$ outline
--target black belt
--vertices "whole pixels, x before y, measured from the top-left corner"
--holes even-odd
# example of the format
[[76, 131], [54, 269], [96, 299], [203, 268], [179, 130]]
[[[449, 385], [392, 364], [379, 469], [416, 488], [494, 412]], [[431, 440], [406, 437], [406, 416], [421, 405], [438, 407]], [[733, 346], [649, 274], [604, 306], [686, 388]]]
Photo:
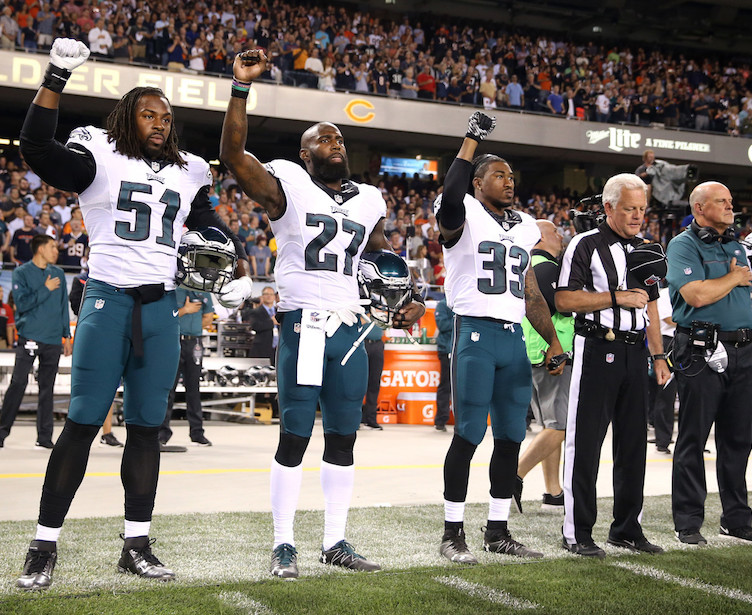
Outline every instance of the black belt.
[[645, 339], [645, 331], [618, 330], [614, 330], [596, 323], [585, 321], [585, 322], [575, 322], [575, 332], [584, 337], [603, 339], [607, 341], [617, 341], [631, 345], [642, 343]]
[[491, 317], [479, 316], [463, 316], [459, 315], [463, 318], [467, 317], [468, 318], [472, 318], [493, 323], [499, 324], [503, 326], [511, 325], [515, 325], [520, 326], [520, 323], [516, 323], [509, 321], [495, 318]]
[[[732, 343], [738, 345], [744, 345], [752, 342], [752, 329], [748, 328], [742, 328], [732, 331], [718, 331], [718, 341]], [[691, 331], [690, 329], [682, 326], [677, 326], [677, 331], [689, 335]]]
[[140, 358], [144, 356], [141, 317], [141, 305], [157, 301], [165, 295], [165, 291], [164, 284], [159, 284], [151, 284], [130, 288], [123, 289], [125, 293], [134, 299], [134, 305], [132, 315], [131, 337], [135, 356]]

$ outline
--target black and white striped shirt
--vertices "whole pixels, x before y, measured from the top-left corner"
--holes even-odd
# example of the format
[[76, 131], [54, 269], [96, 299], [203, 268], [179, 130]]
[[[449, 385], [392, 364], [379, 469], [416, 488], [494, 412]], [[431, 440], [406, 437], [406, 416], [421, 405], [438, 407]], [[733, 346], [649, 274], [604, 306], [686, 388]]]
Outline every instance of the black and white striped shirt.
[[[636, 245], [642, 244], [642, 239], [638, 238], [627, 240], [618, 235], [604, 222], [598, 228], [575, 236], [568, 246], [564, 254], [559, 277], [558, 290], [598, 292], [606, 292], [639, 288], [635, 280], [628, 274], [626, 258]], [[646, 328], [648, 321], [646, 308], [617, 308], [609, 307], [590, 313], [577, 315], [577, 319], [590, 321], [615, 330], [625, 330], [639, 331]], [[650, 301], [657, 298], [657, 287], [650, 289]]]

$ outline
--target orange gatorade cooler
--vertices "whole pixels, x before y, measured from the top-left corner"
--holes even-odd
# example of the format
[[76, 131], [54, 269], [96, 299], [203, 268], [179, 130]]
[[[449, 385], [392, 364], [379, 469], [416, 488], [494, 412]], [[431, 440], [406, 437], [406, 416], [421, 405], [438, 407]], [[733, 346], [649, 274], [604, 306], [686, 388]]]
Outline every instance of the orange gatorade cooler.
[[436, 412], [436, 393], [425, 392], [403, 393], [397, 394], [397, 418], [399, 423], [404, 424], [418, 424], [433, 425]]
[[[429, 344], [389, 343], [385, 345], [384, 360], [379, 397], [379, 407], [386, 406], [397, 409], [397, 419], [399, 423], [420, 424], [433, 424], [436, 410], [436, 391], [440, 378], [440, 365], [435, 345]], [[426, 414], [431, 413], [429, 418], [424, 417], [424, 406], [431, 404], [431, 410], [425, 409]]]

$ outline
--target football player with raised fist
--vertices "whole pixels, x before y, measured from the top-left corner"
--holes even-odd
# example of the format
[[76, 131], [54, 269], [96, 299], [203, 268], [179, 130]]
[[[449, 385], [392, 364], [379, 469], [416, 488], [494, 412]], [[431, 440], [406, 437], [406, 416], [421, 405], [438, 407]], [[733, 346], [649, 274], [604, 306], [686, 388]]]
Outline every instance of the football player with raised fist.
[[[73, 70], [85, 62], [90, 50], [80, 41], [57, 38], [50, 52], [50, 62], [41, 85], [29, 109], [21, 132], [21, 151], [27, 163], [44, 181], [56, 188], [77, 193], [90, 239], [89, 278], [79, 315], [73, 352], [71, 394], [67, 421], [51, 453], [43, 486], [37, 530], [17, 585], [25, 589], [43, 589], [50, 585], [57, 556], [57, 543], [67, 512], [85, 473], [91, 444], [102, 424], [121, 379], [124, 386], [124, 412], [127, 434], [121, 472], [125, 495], [124, 544], [118, 566], [119, 570], [158, 580], [170, 580], [175, 576], [152, 552], [149, 532], [157, 485], [160, 450], [157, 430], [165, 417], [168, 396], [178, 367], [179, 333], [175, 293], [178, 249], [183, 225], [191, 229], [218, 227], [233, 239], [238, 257], [246, 258], [242, 246], [213, 210], [208, 195], [212, 182], [207, 162], [179, 149], [172, 107], [160, 89], [138, 87], [125, 94], [108, 117], [106, 129], [89, 126], [74, 129], [65, 145], [54, 140], [61, 94]], [[247, 260], [239, 260], [235, 279], [217, 290], [219, 302], [235, 308], [252, 293]]]
[[[270, 572], [280, 578], [298, 577], [297, 557], [293, 529], [295, 512], [302, 479], [302, 459], [310, 439], [318, 404], [322, 410], [325, 446], [321, 468], [321, 480], [325, 501], [325, 523], [320, 562], [363, 571], [379, 570], [379, 566], [356, 553], [344, 535], [354, 479], [353, 449], [361, 417], [361, 404], [367, 388], [367, 355], [361, 344], [345, 359], [359, 337], [359, 317], [364, 311], [359, 299], [357, 275], [362, 252], [389, 249], [384, 233], [386, 206], [377, 188], [349, 180], [347, 150], [340, 130], [332, 123], [316, 123], [302, 134], [299, 156], [303, 164], [279, 159], [263, 164], [245, 150], [247, 134], [246, 100], [253, 81], [266, 71], [267, 59], [262, 49], [240, 53], [234, 60], [232, 92], [222, 131], [220, 157], [235, 176], [242, 189], [267, 211], [279, 248], [275, 271], [280, 299], [276, 316], [280, 324], [277, 364], [281, 433], [271, 472], [271, 497], [274, 525], [274, 539]], [[395, 326], [408, 328], [424, 313], [425, 307], [414, 299], [395, 315]]]
[[[459, 151], [446, 176], [443, 194], [437, 201], [437, 214], [447, 272], [445, 287], [448, 305], [455, 314], [451, 361], [453, 407], [455, 415], [454, 435], [444, 463], [445, 530], [439, 552], [453, 562], [473, 564], [478, 562], [467, 546], [464, 529], [464, 510], [472, 457], [486, 432], [489, 413], [494, 443], [489, 469], [490, 495], [488, 519], [483, 536], [483, 548], [487, 551], [523, 557], [542, 557], [541, 553], [529, 549], [511, 537], [507, 523], [516, 478], [519, 449], [526, 432], [526, 415], [532, 392], [532, 377], [521, 324], [525, 316], [550, 346], [546, 354], [546, 362], [563, 353], [547, 306], [530, 265], [531, 250], [540, 239], [540, 232], [532, 216], [513, 210], [515, 181], [512, 169], [506, 161], [493, 154], [474, 156], [478, 144], [493, 131], [497, 120], [479, 111], [470, 116], [468, 129]], [[562, 366], [551, 369], [551, 373], [561, 374]]]

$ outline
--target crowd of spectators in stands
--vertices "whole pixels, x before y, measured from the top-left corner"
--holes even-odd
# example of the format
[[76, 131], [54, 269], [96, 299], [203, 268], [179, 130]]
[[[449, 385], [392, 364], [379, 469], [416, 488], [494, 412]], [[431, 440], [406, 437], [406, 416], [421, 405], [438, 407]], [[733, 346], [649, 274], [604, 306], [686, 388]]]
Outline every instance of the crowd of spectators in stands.
[[[64, 193], [46, 184], [21, 162], [0, 157], [0, 254], [6, 267], [21, 264], [30, 258], [28, 245], [35, 234], [45, 233], [58, 238], [60, 247], [60, 266], [75, 274], [85, 265], [88, 242], [81, 213], [74, 194]], [[367, 171], [353, 179], [378, 186], [387, 206], [386, 234], [394, 251], [408, 260], [417, 280], [441, 293], [445, 273], [437, 223], [433, 211], [433, 204], [440, 189], [442, 179], [431, 176], [384, 175], [372, 178]], [[213, 165], [214, 182], [210, 197], [219, 215], [244, 243], [254, 278], [273, 281], [276, 244], [267, 215], [260, 206], [241, 192], [232, 176]], [[554, 188], [543, 191], [534, 187], [518, 186], [514, 208], [527, 212], [535, 218], [546, 218], [558, 226], [567, 244], [575, 233], [570, 214], [571, 208], [576, 208], [582, 195], [567, 189]], [[681, 228], [682, 214], [671, 214], [658, 206], [648, 210], [642, 236], [665, 245]], [[739, 228], [740, 237], [746, 236], [752, 228], [749, 223]]]
[[[752, 136], [752, 80], [750, 66], [620, 46], [610, 47], [507, 32], [503, 26], [450, 24], [383, 17], [350, 9], [254, 0], [219, 3], [166, 0], [101, 1], [23, 0], [0, 7], [0, 42], [3, 48], [47, 49], [56, 36], [76, 37], [89, 45], [95, 57], [165, 66], [169, 69], [230, 74], [234, 55], [245, 48], [263, 47], [274, 62], [267, 78], [284, 84], [533, 111], [604, 122], [654, 122]], [[0, 247], [5, 263], [26, 261], [29, 237], [43, 231], [61, 241], [61, 264], [77, 271], [86, 260], [86, 234], [75, 198], [46, 185], [23, 165], [0, 157]], [[431, 179], [367, 176], [358, 179], [378, 185], [388, 206], [387, 233], [394, 249], [414, 263], [417, 274], [426, 282], [441, 286], [444, 272], [437, 225], [431, 209], [441, 182]], [[216, 180], [212, 198], [219, 214], [245, 243], [255, 278], [272, 278], [276, 245], [265, 213], [239, 190], [233, 179], [212, 168]], [[522, 188], [516, 206], [538, 218], [548, 218], [561, 229], [566, 241], [574, 234], [569, 215], [579, 195], [559, 189], [528, 193]], [[644, 231], [646, 237], [666, 244], [679, 227], [667, 212], [650, 211]]]
[[282, 84], [419, 99], [556, 114], [566, 118], [615, 123], [658, 124], [752, 137], [752, 77], [749, 63], [646, 49], [639, 46], [563, 40], [560, 36], [510, 31], [502, 24], [452, 22], [436, 17], [420, 20], [381, 11], [371, 13], [340, 7], [266, 0], [238, 0], [231, 2], [160, 0], [75, 0], [22, 0], [7, 2], [0, 17], [1, 48], [45, 49], [58, 36], [78, 38], [90, 46], [94, 57], [164, 66], [170, 70], [230, 74], [234, 55], [247, 48], [263, 47], [273, 62], [266, 78]]

